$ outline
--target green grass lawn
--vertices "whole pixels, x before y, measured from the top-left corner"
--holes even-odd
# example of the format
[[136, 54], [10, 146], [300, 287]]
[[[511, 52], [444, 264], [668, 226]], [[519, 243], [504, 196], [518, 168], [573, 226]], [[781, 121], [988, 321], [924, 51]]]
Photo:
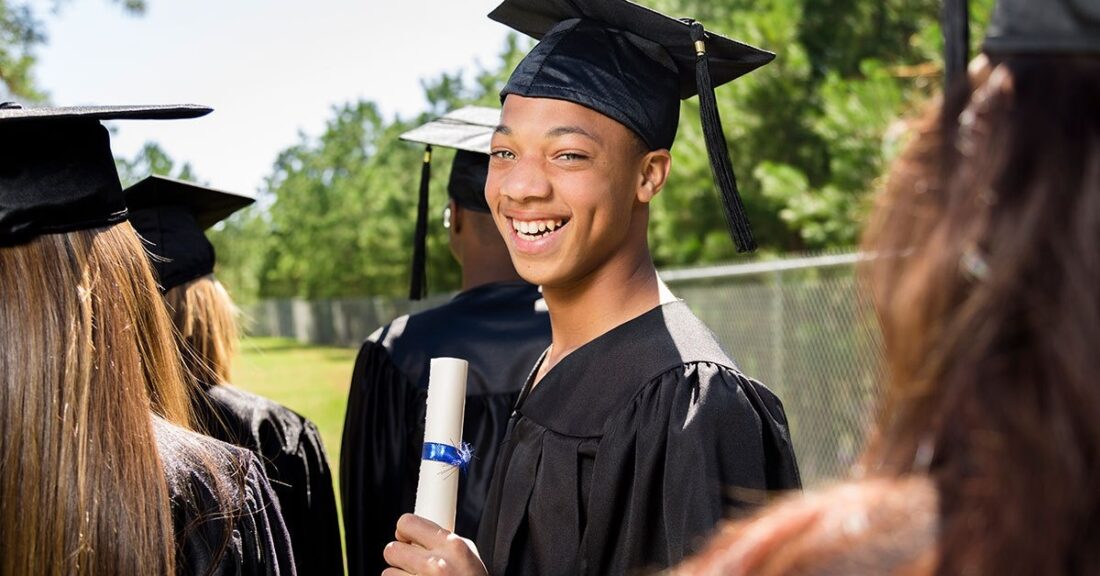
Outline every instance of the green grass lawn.
[[273, 338], [245, 338], [242, 343], [240, 353], [233, 367], [233, 384], [281, 403], [310, 419], [319, 427], [335, 477], [337, 472], [341, 437], [349, 385], [356, 353], [355, 349], [312, 346], [301, 344], [289, 339]]
[[357, 351], [353, 349], [302, 345], [290, 339], [268, 338], [245, 338], [242, 343], [240, 353], [233, 367], [234, 384], [247, 390], [274, 400], [296, 411], [313, 421], [320, 430], [333, 476], [343, 541], [343, 524], [339, 506], [338, 466], [344, 417], [350, 380]]

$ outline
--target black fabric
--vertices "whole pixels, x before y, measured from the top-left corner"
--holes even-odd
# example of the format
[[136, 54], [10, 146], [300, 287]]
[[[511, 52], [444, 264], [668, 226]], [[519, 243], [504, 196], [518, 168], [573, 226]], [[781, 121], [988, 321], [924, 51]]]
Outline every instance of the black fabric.
[[110, 147], [109, 132], [95, 120], [45, 120], [37, 122], [0, 122], [0, 245], [16, 245], [43, 234], [60, 233], [111, 225], [126, 220], [126, 207]]
[[195, 223], [200, 230], [205, 230], [226, 219], [236, 212], [255, 203], [255, 199], [249, 196], [212, 188], [194, 183], [153, 174], [147, 177], [125, 190], [127, 206], [132, 210], [169, 207], [185, 211], [192, 215]]
[[414, 229], [413, 250], [413, 259], [410, 276], [410, 286], [409, 299], [414, 301], [423, 299], [426, 294], [427, 288], [426, 268], [427, 252], [426, 244], [428, 221], [428, 206], [431, 172], [432, 147], [428, 145], [425, 150], [421, 167], [421, 176], [418, 194], [417, 215]]
[[488, 154], [457, 150], [452, 165], [448, 185], [448, 194], [458, 205], [466, 209], [484, 213], [490, 212], [484, 193], [487, 177], [489, 158]]
[[126, 220], [127, 211], [110, 147], [109, 133], [98, 121], [110, 119], [168, 119], [197, 117], [209, 113], [211, 109], [199, 106], [160, 106], [56, 107], [24, 108], [16, 103], [0, 102], [0, 247], [21, 244], [43, 234], [61, 233], [113, 225]]
[[944, 41], [945, 79], [945, 91], [950, 92], [958, 85], [967, 82], [967, 69], [970, 58], [969, 7], [969, 0], [945, 0], [942, 10], [941, 18]]
[[1100, 54], [1100, 0], [996, 0], [983, 47], [984, 52], [995, 55], [1018, 54]]
[[149, 105], [114, 105], [57, 107], [49, 106], [24, 107], [18, 103], [9, 101], [0, 103], [0, 122], [77, 119], [96, 120], [165, 120], [197, 118], [208, 114], [214, 110], [208, 106], [189, 104]]
[[[488, 16], [493, 19], [540, 41], [517, 68], [502, 92], [502, 99], [506, 94], [567, 100], [590, 108], [616, 120], [636, 132], [651, 149], [670, 148], [673, 144], [678, 122], [679, 101], [697, 94], [696, 51], [689, 24], [624, 0], [506, 0]], [[770, 62], [774, 54], [710, 33], [707, 37], [707, 50], [713, 85], [719, 86]]]
[[232, 386], [216, 385], [205, 389], [205, 401], [196, 405], [196, 415], [208, 433], [215, 438], [250, 450], [258, 456], [274, 490], [293, 545], [297, 569], [300, 574], [343, 575], [343, 559], [332, 474], [330, 470], [320, 434], [313, 422], [278, 403]]
[[568, 355], [532, 389], [529, 378], [500, 450], [478, 538], [478, 548], [491, 574], [624, 574], [671, 566], [696, 549], [719, 520], [755, 509], [778, 491], [797, 489], [801, 483], [781, 402], [761, 384], [742, 375], [703, 325], [681, 301], [663, 305], [618, 327]]
[[296, 574], [291, 543], [274, 493], [257, 458], [251, 452], [177, 427], [154, 416], [154, 429], [168, 487], [177, 542], [177, 574], [214, 576], [259, 575], [275, 576]]
[[361, 347], [352, 376], [341, 455], [341, 487], [350, 575], [378, 575], [385, 567], [381, 549], [393, 539], [397, 517], [413, 510], [423, 440], [428, 367], [432, 357], [458, 357], [469, 361], [463, 439], [474, 447], [474, 460], [460, 480], [456, 532], [472, 539], [476, 533], [501, 439], [518, 393], [532, 364], [550, 341], [549, 321], [536, 288], [525, 283], [497, 283], [465, 291], [443, 306], [399, 319], [375, 332]]
[[152, 175], [125, 190], [125, 201], [130, 211], [131, 223], [139, 235], [146, 240], [148, 250], [154, 255], [151, 260], [163, 292], [214, 272], [216, 258], [215, 249], [206, 237], [204, 231], [237, 211], [254, 203], [254, 198], [214, 189], [188, 182]]
[[191, 213], [179, 206], [166, 206], [130, 211], [130, 221], [135, 230], [146, 242], [146, 248], [154, 257], [150, 259], [162, 291], [166, 292], [172, 288], [213, 273], [216, 259], [215, 249], [198, 226]]

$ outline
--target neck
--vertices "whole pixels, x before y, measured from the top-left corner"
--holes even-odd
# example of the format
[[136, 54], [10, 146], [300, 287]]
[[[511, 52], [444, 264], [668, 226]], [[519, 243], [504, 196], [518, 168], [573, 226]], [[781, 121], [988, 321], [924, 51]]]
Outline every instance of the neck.
[[516, 271], [505, 252], [503, 263], [497, 259], [485, 259], [489, 261], [478, 264], [474, 263], [464, 262], [462, 266], [462, 279], [461, 290], [465, 291], [492, 283], [523, 281]]
[[552, 348], [543, 365], [543, 370], [548, 370], [568, 354], [614, 328], [639, 316], [671, 298], [658, 277], [647, 247], [639, 254], [622, 262], [606, 265], [576, 284], [557, 287], [543, 287], [543, 294], [550, 314], [552, 330]]

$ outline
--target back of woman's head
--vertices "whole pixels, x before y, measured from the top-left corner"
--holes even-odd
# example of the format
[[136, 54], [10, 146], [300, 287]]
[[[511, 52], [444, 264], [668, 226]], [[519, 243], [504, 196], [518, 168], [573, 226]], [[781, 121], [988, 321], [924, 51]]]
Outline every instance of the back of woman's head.
[[187, 368], [202, 388], [229, 382], [231, 378], [231, 363], [237, 348], [238, 340], [237, 310], [224, 286], [211, 275], [206, 275], [168, 290], [164, 296], [176, 330], [177, 340]]
[[174, 572], [174, 542], [167, 490], [151, 427], [150, 408], [176, 422], [187, 423], [188, 411], [178, 360], [169, 335], [170, 327], [139, 240], [127, 223], [108, 227], [41, 236], [17, 246], [0, 248], [0, 500], [0, 574], [161, 574]]
[[863, 246], [878, 257], [865, 269], [884, 331], [890, 380], [882, 422], [867, 459], [868, 467], [889, 473], [929, 472], [940, 490], [942, 573], [1082, 573], [1100, 571], [1100, 492], [1100, 353], [1100, 134], [1100, 57], [1016, 55], [972, 67], [972, 87], [948, 96], [919, 127], [914, 141], [895, 165]]

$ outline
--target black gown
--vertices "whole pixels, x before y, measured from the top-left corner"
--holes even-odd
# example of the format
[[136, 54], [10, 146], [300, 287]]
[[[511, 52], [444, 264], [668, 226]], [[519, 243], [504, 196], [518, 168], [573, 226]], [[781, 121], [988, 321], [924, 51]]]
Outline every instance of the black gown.
[[741, 374], [707, 329], [681, 301], [658, 307], [612, 330], [566, 356], [532, 389], [529, 379], [510, 422], [500, 451], [478, 539], [478, 548], [490, 574], [631, 574], [671, 566], [695, 550], [721, 518], [742, 514], [762, 504], [773, 492], [800, 488], [800, 480], [782, 404], [767, 388]]
[[378, 330], [363, 345], [356, 360], [349, 396], [341, 456], [341, 488], [348, 553], [348, 570], [351, 575], [378, 575], [386, 566], [381, 551], [393, 538], [398, 516], [413, 510], [423, 441], [429, 361], [434, 357], [456, 357], [469, 361], [463, 439], [474, 447], [474, 459], [460, 481], [455, 532], [471, 538], [476, 535], [497, 451], [519, 391], [531, 366], [550, 342], [549, 320], [536, 287], [523, 282], [488, 284], [463, 292], [442, 306], [396, 320]]
[[218, 576], [251, 575], [283, 576], [296, 574], [291, 543], [273, 491], [255, 455], [248, 451], [180, 428], [154, 416], [154, 428], [161, 460], [168, 486], [177, 545], [176, 557], [177, 573], [181, 576], [197, 575]]
[[197, 417], [209, 434], [215, 438], [251, 450], [259, 457], [276, 495], [292, 542], [297, 569], [300, 574], [343, 575], [343, 559], [332, 476], [319, 432], [313, 422], [276, 402], [232, 386], [217, 385], [205, 389], [205, 402], [199, 402], [196, 408]]

